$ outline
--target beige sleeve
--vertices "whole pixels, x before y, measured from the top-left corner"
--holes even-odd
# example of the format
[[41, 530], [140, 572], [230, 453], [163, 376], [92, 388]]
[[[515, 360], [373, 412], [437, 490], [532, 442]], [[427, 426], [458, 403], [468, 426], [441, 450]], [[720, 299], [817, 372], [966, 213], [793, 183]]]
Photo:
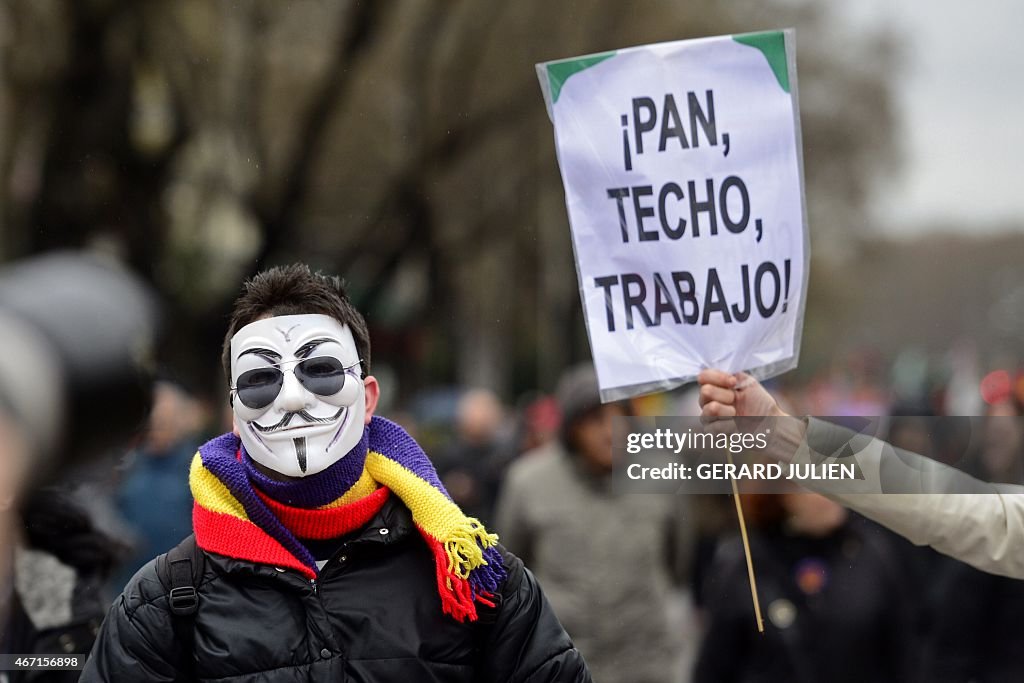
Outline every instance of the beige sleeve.
[[[865, 478], [854, 482], [819, 481], [808, 487], [833, 499], [905, 537], [917, 545], [926, 545], [984, 571], [1016, 578], [1024, 578], [1024, 487], [992, 484], [977, 480], [956, 469], [918, 455], [897, 449], [881, 440], [849, 433], [852, 453]], [[820, 462], [834, 459], [809, 447], [808, 443], [836, 443], [840, 428], [811, 418], [808, 422], [807, 438], [794, 456], [793, 462]]]

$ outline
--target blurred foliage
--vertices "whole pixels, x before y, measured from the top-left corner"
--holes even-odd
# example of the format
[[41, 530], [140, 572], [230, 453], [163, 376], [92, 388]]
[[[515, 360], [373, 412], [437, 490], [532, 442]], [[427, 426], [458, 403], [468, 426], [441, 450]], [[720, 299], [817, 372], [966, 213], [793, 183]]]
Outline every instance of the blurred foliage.
[[[216, 361], [227, 312], [242, 279], [260, 267], [298, 259], [346, 276], [373, 329], [376, 359], [394, 365], [403, 393], [436, 381], [490, 386], [506, 393], [534, 387], [550, 389], [562, 367], [588, 354], [552, 133], [532, 66], [537, 62], [650, 42], [796, 26], [808, 204], [816, 259], [840, 260], [855, 247], [872, 191], [898, 167], [892, 72], [898, 61], [891, 35], [854, 35], [836, 23], [824, 4], [777, 0], [622, 2], [615, 0], [480, 2], [473, 0], [382, 0], [377, 2], [244, 0], [6, 0], [0, 7], [3, 76], [0, 127], [0, 256], [8, 258], [61, 246], [99, 245], [117, 251], [165, 294], [174, 326], [165, 356], [203, 388], [220, 384]], [[813, 276], [811, 308], [830, 305], [832, 292], [818, 269]]]

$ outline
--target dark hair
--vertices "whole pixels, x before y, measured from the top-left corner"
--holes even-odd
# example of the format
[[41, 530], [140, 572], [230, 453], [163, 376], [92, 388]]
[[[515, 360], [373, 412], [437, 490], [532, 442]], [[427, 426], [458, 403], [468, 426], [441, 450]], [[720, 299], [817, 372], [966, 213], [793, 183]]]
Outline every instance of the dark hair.
[[243, 327], [263, 317], [306, 314], [321, 314], [329, 316], [348, 326], [354, 338], [364, 378], [370, 371], [370, 343], [366, 321], [349, 299], [343, 280], [336, 276], [329, 276], [311, 270], [307, 264], [296, 263], [291, 265], [274, 267], [259, 273], [244, 283], [242, 292], [234, 304], [228, 329], [223, 343], [222, 364], [229, 383], [231, 378], [230, 346], [232, 337]]

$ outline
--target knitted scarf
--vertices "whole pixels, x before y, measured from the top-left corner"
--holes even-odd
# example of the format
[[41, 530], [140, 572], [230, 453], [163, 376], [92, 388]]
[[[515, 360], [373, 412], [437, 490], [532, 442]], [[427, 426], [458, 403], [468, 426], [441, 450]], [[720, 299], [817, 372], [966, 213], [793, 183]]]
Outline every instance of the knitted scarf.
[[193, 525], [198, 547], [213, 553], [297, 571], [312, 580], [320, 573], [314, 557], [300, 539], [333, 539], [364, 526], [393, 492], [412, 512], [413, 521], [435, 557], [438, 590], [444, 612], [459, 621], [477, 620], [476, 602], [493, 607], [492, 598], [507, 574], [496, 546], [497, 536], [488, 532], [476, 519], [465, 516], [445, 490], [427, 456], [410, 435], [393, 422], [374, 416], [356, 447], [326, 470], [298, 480], [282, 482], [268, 478], [255, 468], [236, 435], [229, 432], [202, 445], [190, 465], [190, 485], [194, 498]]

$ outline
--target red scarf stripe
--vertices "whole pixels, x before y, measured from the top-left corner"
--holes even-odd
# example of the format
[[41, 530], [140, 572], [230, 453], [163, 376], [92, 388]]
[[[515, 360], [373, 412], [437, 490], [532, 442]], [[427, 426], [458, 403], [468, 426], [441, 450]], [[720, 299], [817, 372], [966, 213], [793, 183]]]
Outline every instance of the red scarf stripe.
[[201, 546], [204, 550], [229, 557], [298, 571], [307, 578], [313, 579], [317, 576], [314, 571], [302, 563], [271, 536], [251, 522], [226, 514], [211, 511], [196, 504], [193, 508], [193, 526], [197, 536], [203, 538]]
[[306, 509], [289, 506], [271, 499], [259, 489], [255, 489], [260, 498], [288, 530], [298, 538], [320, 540], [336, 538], [357, 530], [367, 524], [380, 510], [388, 498], [391, 491], [386, 487], [380, 487], [376, 491], [360, 500], [337, 507], [329, 508]]
[[442, 605], [442, 611], [460, 622], [466, 620], [475, 621], [478, 617], [470, 586], [468, 581], [457, 576], [449, 567], [450, 560], [447, 552], [443, 544], [435, 538], [424, 531], [422, 527], [418, 527], [422, 536], [430, 548], [435, 560], [438, 589]]

